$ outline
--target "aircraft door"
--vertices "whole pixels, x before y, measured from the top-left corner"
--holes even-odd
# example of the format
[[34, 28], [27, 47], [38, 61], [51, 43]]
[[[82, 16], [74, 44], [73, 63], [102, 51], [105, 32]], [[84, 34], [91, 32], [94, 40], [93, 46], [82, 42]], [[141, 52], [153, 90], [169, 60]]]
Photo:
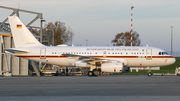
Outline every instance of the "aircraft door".
[[151, 60], [152, 58], [152, 49], [148, 48], [146, 50], [146, 58], [147, 60]]
[[107, 53], [105, 49], [103, 52], [103, 57], [107, 57], [106, 56]]
[[46, 59], [46, 48], [41, 48], [40, 51], [40, 59]]

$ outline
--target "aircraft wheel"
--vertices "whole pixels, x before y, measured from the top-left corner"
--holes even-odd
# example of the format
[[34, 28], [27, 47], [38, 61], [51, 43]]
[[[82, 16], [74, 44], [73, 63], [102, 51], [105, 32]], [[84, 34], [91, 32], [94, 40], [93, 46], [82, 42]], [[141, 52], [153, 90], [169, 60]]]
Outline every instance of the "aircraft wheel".
[[90, 72], [89, 70], [88, 75], [90, 77], [94, 76], [94, 74], [91, 70]]
[[95, 76], [97, 76], [101, 73], [98, 71], [93, 71], [94, 75]]
[[152, 73], [150, 71], [147, 75], [150, 77], [151, 75], [152, 77]]

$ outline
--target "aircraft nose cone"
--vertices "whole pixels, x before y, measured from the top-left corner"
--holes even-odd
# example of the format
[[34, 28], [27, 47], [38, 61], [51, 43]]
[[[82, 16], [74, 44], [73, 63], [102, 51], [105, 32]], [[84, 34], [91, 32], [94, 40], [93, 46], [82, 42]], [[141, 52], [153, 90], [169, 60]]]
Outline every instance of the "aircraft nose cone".
[[176, 60], [175, 58], [172, 58], [167, 61], [169, 61], [169, 65], [173, 64], [177, 61]]
[[173, 56], [172, 58], [166, 59], [166, 63], [165, 61], [166, 65], [170, 65], [175, 63], [176, 61], [176, 60]]
[[173, 64], [177, 61], [176, 60], [174, 57], [172, 60], [172, 64]]

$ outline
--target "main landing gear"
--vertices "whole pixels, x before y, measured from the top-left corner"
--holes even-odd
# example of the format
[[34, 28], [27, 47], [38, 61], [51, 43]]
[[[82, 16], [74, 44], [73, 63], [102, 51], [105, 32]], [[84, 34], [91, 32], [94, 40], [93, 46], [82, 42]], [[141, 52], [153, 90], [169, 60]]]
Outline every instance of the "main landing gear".
[[89, 71], [88, 74], [89, 77], [96, 76], [97, 76], [101, 73], [99, 71], [95, 70], [91, 71]]
[[90, 77], [94, 76], [98, 76], [100, 73], [99, 69], [98, 71], [97, 63], [93, 63], [90, 68], [90, 72], [89, 70], [88, 75]]

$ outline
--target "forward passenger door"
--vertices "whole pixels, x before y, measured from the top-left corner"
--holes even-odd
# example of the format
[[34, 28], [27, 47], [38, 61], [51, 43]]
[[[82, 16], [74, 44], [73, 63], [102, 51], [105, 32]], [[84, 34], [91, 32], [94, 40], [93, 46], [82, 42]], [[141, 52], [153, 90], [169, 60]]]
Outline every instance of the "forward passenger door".
[[151, 48], [147, 48], [146, 51], [146, 58], [147, 60], [151, 60], [152, 58], [152, 49]]

